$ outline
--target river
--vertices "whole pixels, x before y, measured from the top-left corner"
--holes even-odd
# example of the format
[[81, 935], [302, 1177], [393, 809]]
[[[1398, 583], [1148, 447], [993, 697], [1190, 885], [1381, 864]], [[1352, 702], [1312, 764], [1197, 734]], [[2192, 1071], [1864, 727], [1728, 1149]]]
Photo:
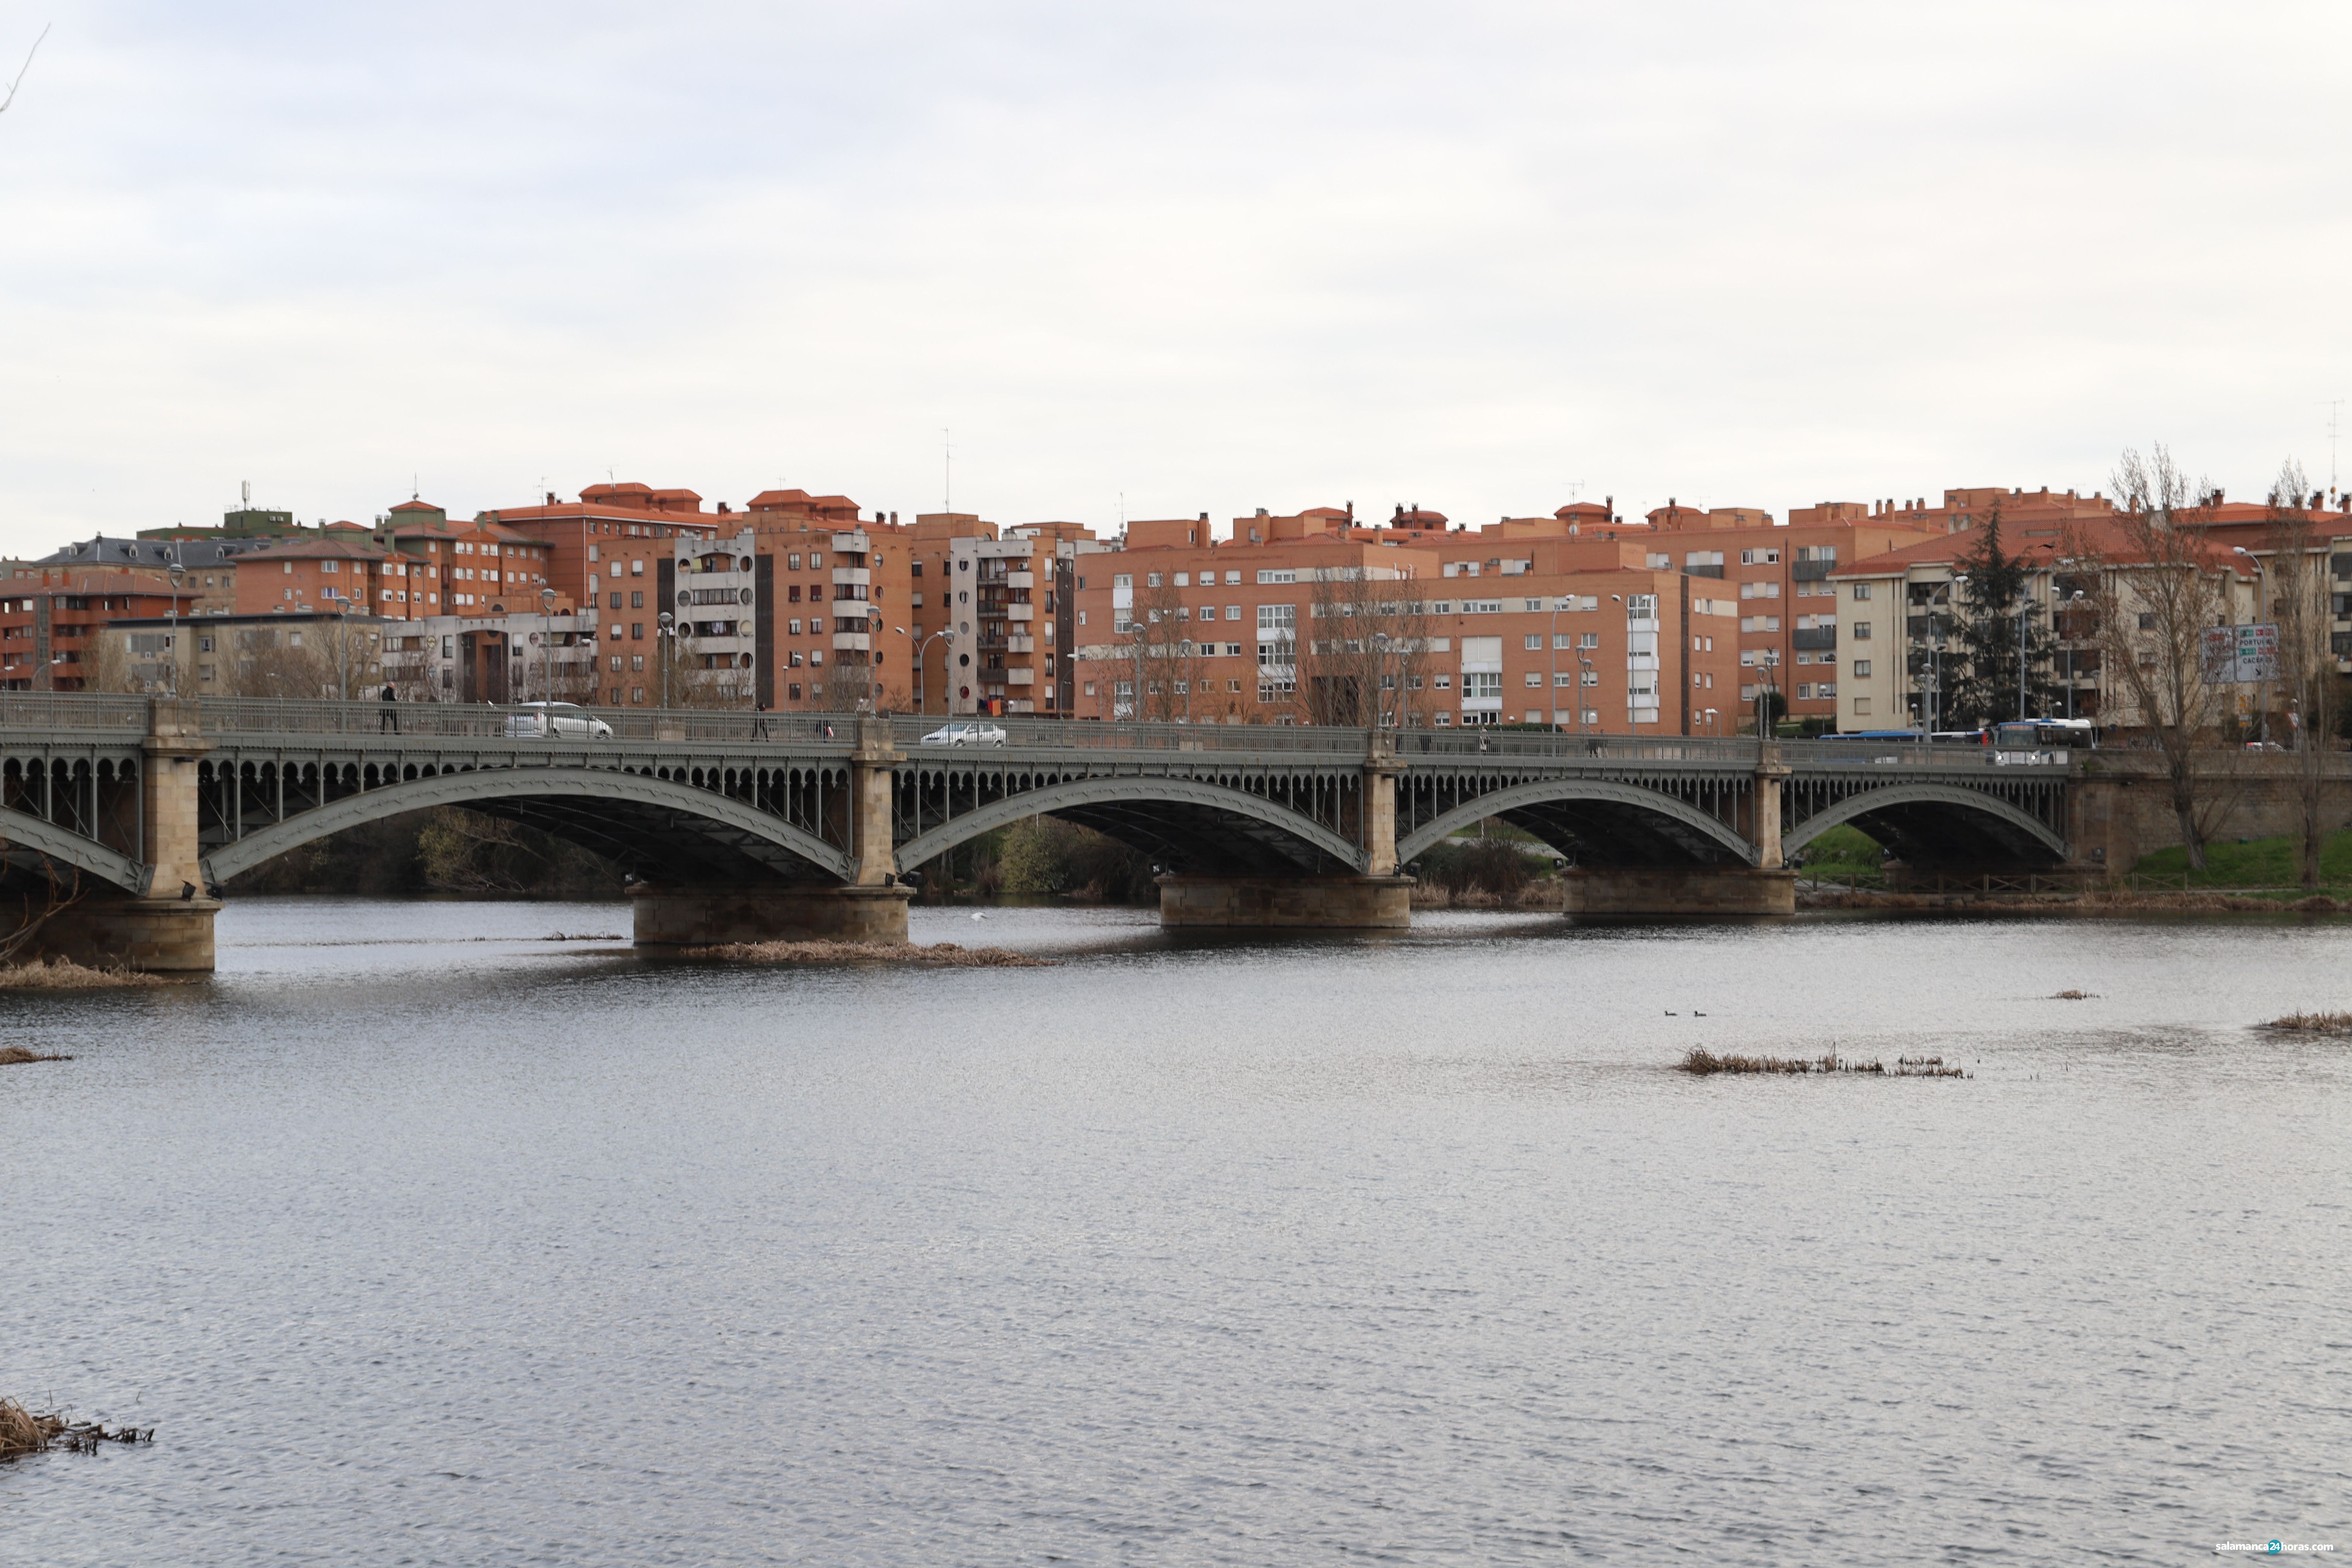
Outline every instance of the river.
[[[1862, 921], [1574, 929], [1555, 917], [1423, 913], [1409, 936], [1164, 936], [1142, 910], [916, 910], [915, 940], [1003, 943], [1063, 962], [1033, 970], [720, 969], [638, 960], [618, 906], [246, 898], [222, 913], [217, 977], [163, 992], [0, 996], [0, 1042], [71, 1051], [74, 1062], [0, 1068], [0, 1122], [13, 1169], [0, 1218], [0, 1391], [158, 1429], [154, 1445], [0, 1466], [0, 1562], [51, 1564], [1502, 1563], [1645, 1560], [1864, 1563], [2181, 1561], [2231, 1539], [2352, 1542], [2352, 1047], [2251, 1029], [2288, 1008], [2352, 1006], [2352, 925], [2329, 921]], [[1969, 1079], [1688, 1078], [1667, 1066], [1689, 1047], [1955, 1059]]]

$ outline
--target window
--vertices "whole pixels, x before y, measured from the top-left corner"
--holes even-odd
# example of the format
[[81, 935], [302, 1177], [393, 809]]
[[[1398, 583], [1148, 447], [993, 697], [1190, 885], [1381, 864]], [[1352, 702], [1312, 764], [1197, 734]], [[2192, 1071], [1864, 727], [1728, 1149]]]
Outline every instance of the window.
[[1857, 716], [1869, 716], [1872, 712], [1872, 699], [1865, 697], [1854, 699], [1853, 711]]
[[1243, 617], [1243, 606], [1236, 605], [1225, 605], [1224, 617], [1227, 621], [1240, 621]]
[[645, 700], [645, 689], [641, 687], [632, 687], [631, 691], [631, 700], [633, 703], [642, 704]]
[[1856, 641], [1872, 639], [1872, 623], [1864, 621], [1853, 623], [1853, 639]]
[[644, 640], [644, 632], [645, 623], [634, 621], [631, 625], [631, 640]]
[[1872, 660], [1862, 659], [1853, 661], [1853, 675], [1858, 679], [1868, 678], [1872, 672]]
[[645, 563], [642, 557], [634, 559], [629, 563], [630, 568], [630, 574], [634, 576], [640, 576], [644, 575]]
[[1780, 596], [1780, 584], [1776, 581], [1764, 582], [1741, 582], [1739, 597], [1743, 599], [1764, 598], [1777, 598]]
[[1575, 683], [1576, 675], [1574, 671], [1555, 671], [1553, 677], [1553, 684], [1557, 687], [1570, 687]]
[[1450, 689], [1452, 685], [1452, 678], [1450, 674], [1442, 673], [1435, 675], [1434, 681], [1435, 689], [1442, 690]]
[[[1174, 585], [1181, 588], [1191, 585], [1189, 572], [1179, 572], [1174, 574]], [[1153, 580], [1154, 585], [1158, 585], [1156, 575]], [[1182, 683], [1180, 683], [1180, 690], [1183, 689]]]
[[2155, 629], [2157, 618], [2156, 614], [2142, 612], [2137, 616], [2137, 628], [2144, 631]]
[[1599, 637], [1597, 633], [1583, 633], [1578, 637], [1578, 645], [1579, 648], [1593, 649], [1599, 647]]
[[1543, 683], [1543, 671], [1530, 670], [1524, 675], [1524, 683], [1527, 687], [1533, 688], [1540, 687]]
[[630, 655], [630, 668], [633, 672], [642, 672], [645, 668], [645, 655]]
[[644, 608], [644, 594], [641, 590], [630, 593], [630, 608], [640, 610]]
[[[1777, 564], [1780, 559], [1780, 551], [1777, 548], [1766, 549], [1744, 550], [1739, 553], [1741, 565]], [[1799, 558], [1803, 558], [1803, 552], [1801, 549]]]
[[1866, 602], [1872, 598], [1872, 584], [1858, 584], [1853, 586], [1852, 595], [1856, 602]]
[[1256, 580], [1259, 584], [1292, 584], [1297, 581], [1296, 570], [1282, 570], [1262, 569], [1256, 573]]

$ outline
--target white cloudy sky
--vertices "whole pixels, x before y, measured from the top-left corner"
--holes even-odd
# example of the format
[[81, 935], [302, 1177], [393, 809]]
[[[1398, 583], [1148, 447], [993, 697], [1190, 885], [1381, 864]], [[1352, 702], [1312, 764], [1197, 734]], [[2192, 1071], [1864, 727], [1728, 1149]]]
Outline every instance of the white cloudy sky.
[[297, 4], [0, 0], [5, 71], [55, 22], [0, 132], [0, 553], [40, 552], [72, 535], [217, 517], [240, 482], [304, 517], [368, 517], [410, 489], [465, 512], [619, 476], [736, 501], [780, 480], [910, 513], [940, 505], [941, 428], [953, 429], [956, 505], [1000, 521], [1192, 514], [1419, 501], [1475, 523], [1612, 492], [1628, 513], [1666, 499], [1771, 508], [1988, 483], [2101, 487], [2121, 445], [2159, 439], [2237, 493], [2257, 492], [2289, 452], [2326, 479], [2328, 398], [2352, 395], [2345, 190], [2352, 8], [2326, 4], [1716, 5], [1237, 4]]

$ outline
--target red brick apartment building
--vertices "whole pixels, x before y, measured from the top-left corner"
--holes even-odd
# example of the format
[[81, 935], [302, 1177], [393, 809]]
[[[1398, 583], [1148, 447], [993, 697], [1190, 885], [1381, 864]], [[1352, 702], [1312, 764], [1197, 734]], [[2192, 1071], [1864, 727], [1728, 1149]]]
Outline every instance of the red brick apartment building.
[[[83, 690], [98, 633], [114, 619], [189, 616], [196, 595], [184, 586], [177, 591], [146, 574], [18, 567], [0, 584], [0, 689], [14, 690]], [[152, 658], [170, 648], [171, 630], [157, 631], [155, 647], [140, 650]]]

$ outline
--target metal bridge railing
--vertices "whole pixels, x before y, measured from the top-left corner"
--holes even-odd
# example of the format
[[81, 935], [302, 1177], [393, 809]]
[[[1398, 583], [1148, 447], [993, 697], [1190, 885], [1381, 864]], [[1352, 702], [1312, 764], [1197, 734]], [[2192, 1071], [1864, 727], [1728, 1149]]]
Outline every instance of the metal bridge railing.
[[[542, 740], [541, 710], [520, 705], [213, 698], [180, 702], [180, 720], [211, 734], [253, 737], [359, 737], [491, 741]], [[953, 725], [979, 725], [987, 746], [1001, 731], [1005, 746], [1020, 749], [1365, 755], [1369, 735], [1362, 728], [1160, 723], [1007, 717], [995, 719], [898, 715], [887, 719], [895, 744], [912, 754], [930, 752], [923, 739]], [[1448, 729], [1391, 731], [1401, 760], [1487, 756], [1499, 761], [1555, 760], [1608, 763], [1656, 763], [1753, 767], [1759, 756], [1754, 738], [1601, 734], [1517, 730]], [[856, 714], [584, 707], [558, 710], [562, 718], [601, 726], [611, 735], [551, 737], [558, 741], [742, 745], [770, 742], [852, 744], [860, 718]], [[1799, 773], [1886, 767], [1952, 773], [2000, 771], [2063, 772], [2081, 753], [2003, 752], [1979, 745], [1832, 739], [1780, 741], [1777, 758]], [[148, 696], [64, 692], [0, 692], [0, 729], [142, 735], [149, 725]]]
[[68, 730], [123, 732], [142, 735], [147, 731], [149, 700], [145, 696], [58, 692], [0, 692], [0, 730]]

